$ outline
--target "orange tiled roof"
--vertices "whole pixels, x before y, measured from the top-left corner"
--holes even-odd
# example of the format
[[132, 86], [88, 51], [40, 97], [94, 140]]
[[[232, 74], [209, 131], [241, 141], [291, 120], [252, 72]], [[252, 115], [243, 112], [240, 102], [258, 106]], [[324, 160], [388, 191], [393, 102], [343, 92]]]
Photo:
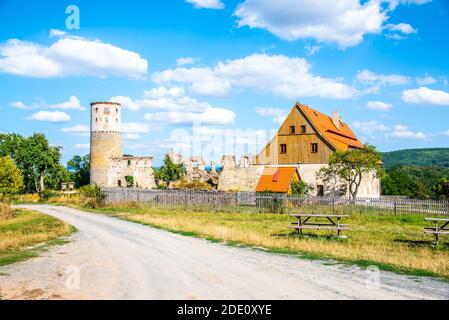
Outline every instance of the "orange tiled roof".
[[286, 193], [289, 191], [291, 183], [296, 173], [296, 167], [265, 167], [262, 174], [256, 187], [256, 191], [259, 192], [269, 191], [270, 192], [279, 192]]
[[349, 148], [363, 148], [363, 145], [353, 132], [348, 125], [340, 121], [340, 128], [337, 128], [334, 124], [331, 117], [317, 111], [307, 106], [298, 103], [297, 106], [306, 116], [315, 127], [322, 136], [332, 145], [338, 150], [345, 151]]

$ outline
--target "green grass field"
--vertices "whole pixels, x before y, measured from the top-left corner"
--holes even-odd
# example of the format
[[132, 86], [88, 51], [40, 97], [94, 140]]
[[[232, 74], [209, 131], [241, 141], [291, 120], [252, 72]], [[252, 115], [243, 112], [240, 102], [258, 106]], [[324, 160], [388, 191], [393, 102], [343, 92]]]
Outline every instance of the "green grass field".
[[75, 228], [55, 218], [39, 213], [27, 210], [17, 209], [15, 218], [9, 219], [4, 219], [0, 220], [0, 265], [5, 265], [37, 256], [40, 251], [45, 250], [48, 246], [65, 243], [67, 241], [59, 237], [68, 235], [75, 231]]

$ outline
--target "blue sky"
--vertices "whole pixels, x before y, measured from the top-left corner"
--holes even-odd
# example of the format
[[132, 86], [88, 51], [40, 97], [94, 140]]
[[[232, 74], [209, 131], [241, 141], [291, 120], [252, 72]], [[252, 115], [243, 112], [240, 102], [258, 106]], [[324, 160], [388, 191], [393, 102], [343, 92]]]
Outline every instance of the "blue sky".
[[[88, 154], [89, 102], [109, 99], [123, 103], [123, 152], [138, 155], [153, 155], [158, 165], [170, 147], [186, 152], [199, 153], [190, 149], [193, 121], [202, 128], [204, 158], [218, 161], [222, 153], [257, 151], [270, 136], [297, 100], [328, 114], [336, 109], [364, 142], [371, 142], [383, 151], [420, 147], [449, 147], [449, 2], [442, 0], [353, 0], [331, 1], [291, 0], [266, 1], [262, 0], [80, 1], [0, 1], [0, 131], [27, 134], [44, 131], [52, 144], [63, 146], [64, 162], [75, 154]], [[66, 9], [70, 4], [79, 7], [80, 29], [66, 29]], [[225, 134], [232, 138], [225, 141], [232, 148], [222, 147]]]

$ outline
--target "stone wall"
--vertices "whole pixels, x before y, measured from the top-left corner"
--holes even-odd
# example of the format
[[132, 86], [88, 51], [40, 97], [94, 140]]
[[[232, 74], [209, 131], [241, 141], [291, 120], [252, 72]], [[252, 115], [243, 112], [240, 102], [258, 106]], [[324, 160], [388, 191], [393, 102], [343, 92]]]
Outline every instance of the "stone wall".
[[90, 178], [91, 184], [95, 184], [99, 186], [107, 186], [108, 182], [108, 175], [110, 164], [112, 157], [117, 157], [121, 156], [121, 137], [119, 132], [91, 132], [90, 147]]
[[234, 156], [226, 155], [222, 157], [222, 163], [223, 169], [219, 176], [217, 189], [223, 191], [254, 191], [261, 175], [263, 171], [263, 166], [253, 166], [253, 158], [250, 156], [243, 156], [237, 166]]
[[117, 186], [127, 187], [126, 176], [132, 176], [134, 181], [134, 187], [149, 189], [156, 187], [154, 176], [154, 171], [152, 167], [152, 157], [116, 157], [111, 159], [108, 175], [108, 179], [107, 186], [112, 187], [119, 187]]
[[[318, 186], [322, 185], [324, 188], [324, 196], [340, 196], [340, 190], [344, 190], [343, 195], [348, 196], [348, 185], [343, 181], [333, 181], [327, 184], [317, 177], [317, 174], [320, 169], [329, 166], [326, 164], [298, 164], [298, 170], [301, 180], [313, 187], [314, 189], [310, 195], [317, 196]], [[380, 179], [376, 177], [375, 171], [362, 175], [362, 181], [359, 188], [358, 197], [363, 197], [380, 198], [381, 191], [380, 184]]]

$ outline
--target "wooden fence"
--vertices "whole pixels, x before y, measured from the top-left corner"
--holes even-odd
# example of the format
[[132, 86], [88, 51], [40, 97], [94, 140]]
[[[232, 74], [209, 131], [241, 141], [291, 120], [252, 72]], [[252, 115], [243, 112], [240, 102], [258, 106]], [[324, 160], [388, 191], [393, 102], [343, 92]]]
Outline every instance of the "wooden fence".
[[449, 200], [419, 200], [415, 199], [386, 197], [376, 198], [359, 198], [352, 200], [345, 198], [314, 197], [300, 196], [289, 196], [282, 194], [275, 194], [248, 192], [229, 192], [185, 190], [163, 190], [128, 188], [103, 188], [106, 198], [106, 202], [111, 204], [129, 202], [144, 203], [149, 206], [175, 208], [179, 207], [196, 209], [200, 208], [205, 210], [231, 212], [258, 212], [291, 213], [306, 211], [313, 211], [320, 212], [324, 211], [339, 212], [373, 212], [392, 214], [405, 214], [442, 215], [449, 216]]

